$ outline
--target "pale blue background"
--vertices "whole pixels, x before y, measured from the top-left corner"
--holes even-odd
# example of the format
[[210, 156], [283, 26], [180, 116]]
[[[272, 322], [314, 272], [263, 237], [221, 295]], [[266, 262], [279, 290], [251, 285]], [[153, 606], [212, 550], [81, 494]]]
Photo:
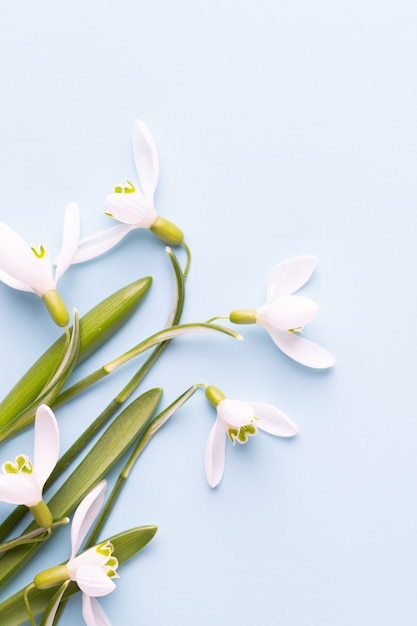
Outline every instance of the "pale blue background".
[[[105, 531], [107, 535], [138, 524], [157, 523], [160, 529], [152, 544], [122, 569], [116, 592], [101, 602], [113, 624], [238, 626], [411, 626], [416, 623], [417, 431], [415, 380], [416, 324], [417, 92], [416, 51], [417, 5], [411, 0], [292, 1], [258, 0], [71, 2], [5, 0], [1, 5], [0, 218], [21, 232], [31, 244], [45, 243], [54, 253], [59, 249], [64, 208], [71, 199], [80, 203], [84, 236], [111, 225], [103, 213], [103, 197], [126, 178], [136, 180], [130, 138], [135, 117], [146, 120], [160, 151], [161, 175], [156, 201], [161, 214], [180, 224], [194, 253], [184, 320], [197, 321], [241, 307], [256, 307], [263, 303], [267, 272], [279, 261], [298, 254], [316, 254], [320, 263], [303, 293], [320, 302], [320, 312], [305, 334], [328, 348], [338, 360], [332, 372], [310, 371], [284, 357], [259, 327], [244, 327], [245, 343], [209, 336], [186, 338], [173, 343], [141, 389], [163, 385], [166, 405], [195, 381], [218, 385], [229, 397], [268, 402], [283, 408], [301, 428], [298, 438], [283, 441], [261, 433], [245, 447], [228, 448], [224, 482], [213, 492], [206, 484], [203, 466], [204, 447], [215, 413], [199, 392], [154, 441], [139, 462]], [[113, 290], [143, 275], [152, 274], [156, 280], [144, 306], [124, 331], [97, 356], [90, 368], [109, 360], [164, 324], [170, 303], [171, 273], [162, 244], [148, 232], [136, 232], [105, 258], [69, 270], [59, 285], [66, 302], [84, 312]], [[38, 299], [0, 285], [2, 396], [58, 334]], [[81, 400], [58, 412], [64, 447], [93, 419], [135, 370], [133, 363]], [[65, 531], [8, 590], [9, 594], [27, 582], [35, 572], [67, 558], [68, 537]], [[2, 448], [2, 459], [31, 448], [32, 432]], [[60, 624], [81, 623], [79, 598], [67, 608]], [[1, 516], [11, 509], [1, 504]]]

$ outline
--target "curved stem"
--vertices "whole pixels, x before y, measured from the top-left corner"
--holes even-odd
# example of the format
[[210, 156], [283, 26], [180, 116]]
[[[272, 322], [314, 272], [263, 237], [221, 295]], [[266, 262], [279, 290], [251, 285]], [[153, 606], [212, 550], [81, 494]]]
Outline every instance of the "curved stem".
[[97, 542], [97, 538], [121, 491], [126, 481], [136, 462], [150, 441], [160, 429], [178, 409], [186, 403], [202, 384], [195, 384], [180, 396], [151, 422], [139, 439], [135, 448], [121, 472], [108, 498], [95, 523], [87, 543], [86, 548], [93, 546]]
[[52, 534], [53, 529], [62, 525], [69, 523], [70, 519], [67, 517], [57, 520], [48, 528], [42, 528], [40, 527], [32, 531], [13, 539], [0, 544], [0, 553], [2, 553], [24, 544], [40, 542], [46, 541]]
[[187, 244], [183, 240], [181, 244], [182, 246], [186, 252], [187, 256], [187, 260], [183, 275], [184, 281], [187, 278], [191, 262], [191, 253], [190, 249]]
[[225, 319], [229, 320], [229, 316], [227, 315], [219, 315], [221, 316], [216, 316], [212, 318], [208, 319], [206, 323], [211, 323], [217, 320], [221, 319]]
[[33, 583], [32, 583], [25, 588], [23, 596], [25, 605], [29, 618], [31, 622], [32, 626], [36, 626], [36, 624], [30, 605], [29, 601], [28, 594], [31, 589], [35, 587]]

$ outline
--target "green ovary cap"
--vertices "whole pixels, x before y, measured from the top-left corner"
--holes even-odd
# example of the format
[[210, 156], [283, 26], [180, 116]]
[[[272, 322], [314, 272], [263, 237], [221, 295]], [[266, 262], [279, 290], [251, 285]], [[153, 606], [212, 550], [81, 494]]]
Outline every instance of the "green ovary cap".
[[210, 403], [215, 407], [217, 407], [220, 402], [225, 399], [225, 396], [217, 387], [213, 386], [208, 386], [206, 389], [206, 396]]
[[39, 503], [33, 506], [29, 507], [30, 510], [37, 523], [43, 528], [48, 528], [52, 525], [53, 521], [53, 517], [47, 505], [43, 499]]
[[67, 326], [69, 322], [69, 315], [64, 303], [59, 294], [56, 290], [51, 290], [42, 296], [42, 298], [46, 307], [53, 320], [58, 326], [63, 327]]
[[230, 321], [235, 324], [251, 324], [256, 323], [256, 309], [242, 309], [236, 310], [231, 312], [229, 316]]
[[48, 589], [59, 585], [68, 580], [69, 580], [69, 573], [66, 565], [60, 565], [43, 571], [37, 574], [34, 579], [34, 585], [39, 589]]
[[155, 221], [150, 228], [151, 232], [168, 244], [174, 246], [180, 245], [183, 241], [183, 234], [181, 230], [174, 224], [166, 219], [162, 217], [158, 216]]

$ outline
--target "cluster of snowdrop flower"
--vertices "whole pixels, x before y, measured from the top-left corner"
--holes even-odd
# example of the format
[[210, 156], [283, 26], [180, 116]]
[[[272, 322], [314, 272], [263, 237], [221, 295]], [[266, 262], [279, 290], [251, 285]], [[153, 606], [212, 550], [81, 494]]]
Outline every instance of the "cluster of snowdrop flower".
[[117, 571], [118, 563], [117, 559], [113, 554], [113, 545], [107, 541], [88, 549], [80, 554], [77, 554], [103, 503], [106, 486], [106, 481], [100, 481], [85, 497], [79, 505], [74, 514], [71, 527], [71, 553], [69, 561], [63, 565], [56, 566], [43, 571], [36, 575], [33, 582], [33, 586], [39, 589], [47, 589], [59, 587], [59, 591], [46, 617], [45, 626], [52, 625], [61, 600], [64, 593], [71, 581], [76, 582], [82, 593], [82, 613], [87, 626], [96, 626], [109, 624], [107, 617], [96, 598], [107, 595], [113, 591], [116, 586], [113, 579], [118, 577]]
[[[139, 186], [129, 181], [123, 186], [118, 186], [105, 198], [106, 214], [120, 223], [85, 239], [80, 239], [80, 211], [73, 201], [66, 208], [61, 249], [56, 257], [51, 257], [44, 245], [33, 247], [8, 225], [0, 221], [0, 281], [13, 288], [34, 293], [41, 297], [53, 321], [68, 332], [70, 318], [66, 305], [57, 290], [57, 282], [71, 265], [85, 262], [103, 254], [121, 242], [130, 231], [140, 228], [148, 229], [169, 246], [184, 246], [190, 261], [189, 250], [185, 243], [183, 233], [176, 225], [158, 214], [153, 200], [159, 177], [158, 153], [153, 137], [143, 121], [137, 120], [134, 125], [133, 138], [134, 156]], [[277, 264], [268, 275], [266, 300], [263, 305], [252, 309], [235, 309], [228, 314], [211, 318], [206, 326], [218, 319], [226, 319], [236, 325], [257, 324], [266, 330], [278, 348], [288, 357], [310, 368], [325, 369], [334, 365], [334, 359], [328, 351], [302, 336], [304, 328], [318, 312], [318, 304], [309, 298], [295, 294], [309, 279], [317, 264], [314, 256], [298, 256]], [[88, 626], [92, 626], [109, 623], [96, 599], [113, 591], [118, 563], [110, 543], [104, 542], [77, 556], [78, 551], [104, 499], [105, 482], [101, 481], [83, 500], [74, 514], [71, 532], [72, 555], [67, 563], [42, 572], [35, 577], [32, 587], [39, 589], [61, 587], [42, 624], [52, 624], [61, 599], [70, 582], [75, 581], [83, 595], [83, 616]], [[269, 404], [229, 399], [215, 386], [198, 385], [205, 388], [206, 398], [216, 410], [216, 418], [209, 435], [205, 453], [205, 470], [208, 483], [214, 489], [223, 477], [227, 439], [234, 443], [244, 444], [260, 430], [279, 437], [293, 437], [297, 432], [297, 427], [284, 412]], [[36, 409], [34, 454], [33, 462], [25, 455], [18, 455], [15, 461], [4, 463], [0, 483], [0, 500], [13, 504], [25, 505], [30, 509], [39, 527], [50, 530], [54, 521], [42, 494], [45, 483], [56, 465], [59, 454], [59, 431], [54, 414], [47, 405], [42, 404]]]

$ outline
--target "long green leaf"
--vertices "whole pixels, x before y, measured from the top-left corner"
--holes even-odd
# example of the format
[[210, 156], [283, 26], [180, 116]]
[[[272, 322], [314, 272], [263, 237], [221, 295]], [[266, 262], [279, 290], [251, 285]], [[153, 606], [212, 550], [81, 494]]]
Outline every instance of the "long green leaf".
[[[119, 290], [101, 302], [80, 319], [80, 344], [77, 364], [79, 364], [106, 342], [109, 337], [132, 315], [148, 290], [152, 281], [152, 277], [145, 277]], [[26, 373], [0, 403], [0, 429], [5, 426], [33, 402], [51, 378], [59, 365], [65, 345], [65, 335], [62, 335], [36, 362]]]
[[0, 434], [0, 442], [4, 441], [10, 437], [15, 435], [29, 425], [34, 419], [37, 407], [43, 403], [50, 404], [57, 395], [71, 374], [76, 363], [78, 357], [80, 345], [80, 329], [77, 311], [74, 311], [74, 324], [71, 333], [70, 339], [66, 348], [65, 353], [57, 370], [32, 403], [23, 411], [13, 419], [9, 421], [8, 426]]
[[[157, 526], [145, 526], [134, 528], [123, 532], [109, 538], [114, 547], [114, 554], [117, 558], [120, 564], [126, 561], [143, 548], [153, 537], [157, 530]], [[4, 602], [0, 604], [0, 622], [1, 626], [19, 626], [28, 621], [28, 615], [24, 604], [23, 597], [24, 590], [22, 589]], [[32, 589], [29, 594], [30, 604], [34, 615], [38, 615], [45, 610], [52, 596], [55, 592], [56, 588], [44, 590]], [[71, 583], [64, 595], [63, 601], [78, 592], [79, 588], [75, 583]]]
[[[158, 404], [162, 394], [162, 389], [156, 388], [145, 393], [135, 400], [115, 419], [90, 451], [48, 503], [54, 519], [67, 516], [90, 490], [108, 471], [137, 437], [152, 416]], [[4, 555], [0, 560], [0, 586], [4, 586], [40, 546], [35, 544], [20, 547]], [[24, 532], [28, 532], [34, 528], [36, 524], [32, 523]]]

